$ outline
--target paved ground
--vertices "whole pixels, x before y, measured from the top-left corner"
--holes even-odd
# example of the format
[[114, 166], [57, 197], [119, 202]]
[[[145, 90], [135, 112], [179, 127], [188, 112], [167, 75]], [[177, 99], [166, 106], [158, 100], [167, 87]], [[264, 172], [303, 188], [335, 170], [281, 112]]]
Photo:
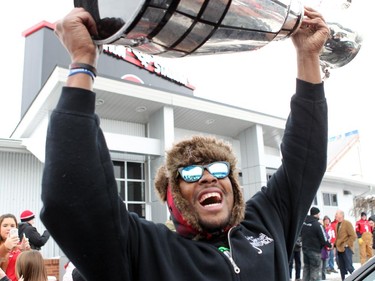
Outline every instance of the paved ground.
[[[341, 277], [338, 269], [335, 269], [339, 272], [338, 273], [334, 273], [326, 274], [326, 280], [329, 281], [341, 281]], [[355, 269], [359, 268], [360, 266], [360, 264], [358, 263], [354, 263], [353, 265]], [[290, 280], [294, 280], [294, 276], [293, 279]], [[347, 274], [346, 278], [348, 276]]]
[[[331, 273], [326, 275], [326, 280], [337, 281], [341, 281], [341, 278], [340, 273]], [[338, 268], [337, 271], [339, 272]]]
[[[326, 280], [337, 281], [341, 281], [341, 277], [340, 273], [331, 273], [326, 275]], [[353, 263], [354, 268], [356, 269], [360, 267], [361, 266], [360, 263]], [[350, 275], [346, 275], [347, 278]], [[339, 271], [337, 268], [336, 270], [339, 272]]]

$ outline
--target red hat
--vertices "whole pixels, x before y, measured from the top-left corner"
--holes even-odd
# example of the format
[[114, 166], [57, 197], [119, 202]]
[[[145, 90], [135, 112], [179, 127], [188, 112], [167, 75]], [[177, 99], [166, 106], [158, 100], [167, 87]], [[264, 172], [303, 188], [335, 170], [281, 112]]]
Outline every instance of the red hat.
[[29, 210], [26, 210], [22, 212], [20, 216], [21, 222], [26, 222], [31, 220], [35, 218], [35, 217], [34, 213]]

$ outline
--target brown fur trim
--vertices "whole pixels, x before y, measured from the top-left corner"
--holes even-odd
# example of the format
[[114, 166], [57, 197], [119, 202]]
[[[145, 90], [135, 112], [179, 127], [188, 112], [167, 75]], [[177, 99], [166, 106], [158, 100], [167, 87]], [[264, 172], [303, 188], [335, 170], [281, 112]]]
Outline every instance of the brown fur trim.
[[180, 211], [185, 219], [197, 230], [202, 231], [202, 228], [199, 224], [197, 215], [191, 210], [189, 204], [182, 196], [179, 186], [179, 181], [178, 168], [194, 164], [208, 164], [217, 161], [226, 161], [230, 163], [231, 170], [228, 176], [232, 184], [234, 196], [234, 206], [232, 211], [232, 215], [229, 225], [237, 225], [243, 220], [245, 207], [243, 197], [238, 178], [238, 173], [236, 167], [237, 160], [232, 150], [231, 146], [227, 143], [214, 137], [204, 136], [193, 136], [192, 138], [181, 141], [175, 144], [167, 153], [165, 166], [160, 167], [157, 172], [155, 180], [155, 187], [162, 201], [166, 202], [166, 191], [169, 180], [171, 185], [173, 198], [176, 206]]
[[167, 198], [167, 188], [169, 179], [168, 179], [166, 167], [164, 166], [160, 166], [157, 171], [156, 173], [155, 180], [155, 188], [158, 194], [160, 199], [162, 202], [166, 202]]

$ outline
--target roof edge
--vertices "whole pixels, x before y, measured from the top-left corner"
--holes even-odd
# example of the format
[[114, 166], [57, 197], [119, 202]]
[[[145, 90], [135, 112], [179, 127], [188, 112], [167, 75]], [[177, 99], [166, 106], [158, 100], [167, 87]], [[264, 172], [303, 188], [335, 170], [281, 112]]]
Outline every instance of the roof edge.
[[0, 138], [0, 151], [13, 152], [27, 152], [27, 150], [25, 146], [23, 145], [22, 140], [18, 139]]
[[26, 37], [38, 31], [43, 28], [48, 28], [52, 30], [54, 30], [56, 25], [55, 23], [51, 23], [46, 21], [42, 21], [37, 24], [29, 28], [23, 32], [22, 31], [22, 36]]

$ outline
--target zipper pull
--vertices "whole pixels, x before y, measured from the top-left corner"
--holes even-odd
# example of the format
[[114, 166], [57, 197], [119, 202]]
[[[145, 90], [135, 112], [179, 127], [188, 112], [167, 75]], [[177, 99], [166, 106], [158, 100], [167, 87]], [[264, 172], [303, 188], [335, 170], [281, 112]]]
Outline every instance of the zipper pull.
[[236, 264], [232, 257], [230, 250], [231, 249], [229, 249], [225, 247], [219, 247], [218, 249], [228, 258], [232, 265], [235, 273], [238, 274], [240, 273], [240, 269]]

